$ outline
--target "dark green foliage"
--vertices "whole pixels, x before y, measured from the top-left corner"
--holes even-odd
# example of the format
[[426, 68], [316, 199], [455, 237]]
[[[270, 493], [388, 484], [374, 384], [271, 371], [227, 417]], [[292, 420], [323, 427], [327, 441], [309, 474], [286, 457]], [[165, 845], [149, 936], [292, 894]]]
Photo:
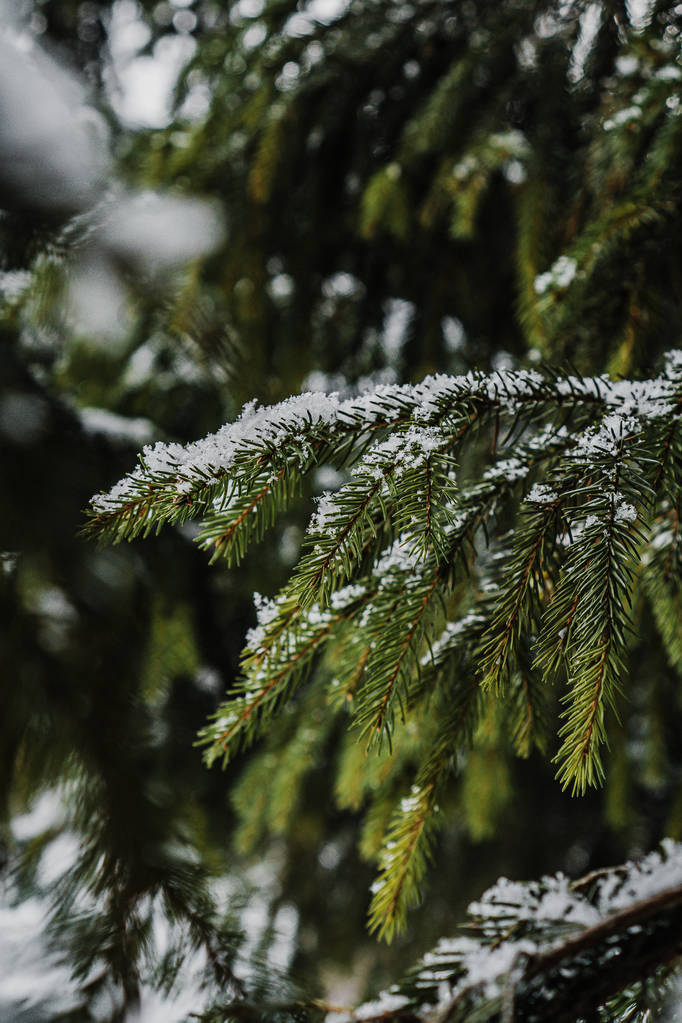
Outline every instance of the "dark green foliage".
[[[682, 399], [679, 352], [668, 354], [662, 377], [631, 384], [527, 372], [431, 378], [414, 387], [383, 387], [375, 395], [340, 402], [335, 396], [305, 395], [247, 417], [168, 460], [166, 448], [157, 445], [131, 476], [94, 501], [90, 529], [108, 535], [130, 536], [129, 498], [152, 483], [164, 497], [147, 505], [146, 529], [164, 521], [172, 494], [197, 486], [220, 504], [216, 480], [244, 506], [262, 491], [263, 477], [241, 476], [241, 465], [270, 463], [270, 479], [312, 468], [309, 452], [316, 447], [332, 458], [334, 434], [343, 432], [340, 465], [350, 467], [350, 480], [320, 500], [290, 584], [274, 602], [260, 604], [258, 629], [248, 637], [243, 682], [204, 733], [209, 759], [224, 758], [268, 728], [269, 719], [309, 676], [319, 650], [353, 625], [354, 647], [340, 640], [348, 678], [364, 650], [351, 693], [351, 724], [370, 752], [376, 739], [398, 744], [415, 715], [422, 735], [419, 771], [387, 830], [380, 859], [381, 873], [371, 910], [371, 923], [389, 937], [403, 925], [405, 909], [416, 902], [438, 816], [438, 795], [454, 762], [471, 743], [476, 719], [496, 716], [486, 693], [506, 702], [515, 749], [527, 755], [531, 743], [545, 744], [542, 683], [566, 680], [558, 778], [577, 793], [604, 779], [601, 750], [606, 740], [606, 719], [626, 685], [630, 604], [637, 585], [642, 548], [657, 541], [650, 531], [677, 498], [679, 482], [675, 459], [661, 472], [660, 441], [676, 430]], [[425, 540], [423, 530], [432, 496], [423, 473], [444, 452], [462, 466], [443, 473], [442, 530]], [[463, 646], [470, 664], [461, 682], [447, 670]], [[492, 465], [481, 473], [480, 460], [492, 431], [494, 453]], [[480, 483], [469, 480], [466, 466], [473, 446]], [[326, 686], [326, 670], [311, 676], [315, 686]]]
[[[73, 326], [64, 308], [70, 281], [94, 255], [87, 243], [102, 211], [80, 208], [80, 222], [12, 208], [0, 219], [1, 270], [30, 269], [28, 290], [1, 306], [10, 403], [19, 391], [50, 410], [48, 431], [10, 444], [2, 522], [9, 553], [7, 673], [20, 679], [1, 724], [4, 809], [24, 806], [35, 784], [74, 774], [101, 799], [73, 817], [89, 852], [56, 920], [73, 956], [83, 949], [125, 984], [133, 1006], [151, 922], [143, 900], [161, 892], [166, 916], [183, 918], [186, 947], [216, 948], [219, 928], [207, 895], [213, 870], [224, 871], [223, 780], [187, 766], [196, 729], [218, 702], [199, 685], [206, 666], [217, 667], [230, 695], [203, 734], [209, 759], [231, 762], [227, 781], [238, 816], [237, 845], [261, 853], [276, 836], [289, 897], [301, 907], [302, 967], [310, 980], [329, 949], [349, 965], [367, 886], [352, 845], [379, 868], [369, 922], [386, 938], [398, 937], [433, 860], [433, 898], [408, 939], [422, 948], [450, 924], [465, 897], [503, 869], [529, 873], [607, 862], [681, 829], [680, 771], [679, 362], [664, 369], [666, 394], [653, 413], [646, 406], [662, 355], [680, 345], [680, 15], [673, 4], [658, 3], [641, 27], [623, 2], [354, 2], [328, 24], [292, 1], [231, 5], [195, 0], [186, 30], [166, 6], [143, 2], [136, 10], [151, 32], [144, 54], [161, 38], [192, 33], [198, 49], [179, 79], [176, 111], [166, 130], [133, 133], [116, 124], [103, 91], [118, 167], [130, 187], [164, 187], [220, 201], [229, 231], [212, 254], [161, 279], [126, 255], [113, 268], [130, 314], [127, 335], [113, 345]], [[79, 411], [100, 406], [179, 444], [149, 451], [115, 500], [99, 502], [87, 528], [106, 542], [172, 529], [121, 557], [75, 540], [79, 508], [130, 464], [131, 442], [92, 437]], [[112, 4], [40, 3], [47, 33], [102, 88]], [[183, 444], [233, 418], [245, 398], [275, 402], [312, 384], [351, 395], [365, 374], [357, 400], [317, 417], [314, 404], [282, 406], [237, 437], [225, 427], [211, 452]], [[322, 1010], [277, 1001], [281, 992], [264, 985], [231, 1013], [236, 1018], [289, 1017]], [[300, 536], [301, 502], [327, 486], [288, 582], [278, 536]], [[113, 910], [73, 928], [78, 883], [107, 891]], [[248, 624], [243, 598], [255, 588], [279, 596], [263, 602], [235, 683], [236, 648]], [[608, 833], [600, 803], [588, 794], [574, 805], [547, 781], [554, 757], [563, 787], [580, 794], [605, 779]], [[76, 625], [55, 624], [40, 596], [56, 586], [77, 610]], [[438, 371], [462, 375], [473, 366], [502, 372], [441, 378], [434, 390], [396, 384]], [[630, 985], [609, 1008], [602, 999], [601, 1019], [628, 1018]], [[330, 874], [317, 861], [324, 842], [341, 858]], [[383, 973], [415, 952], [396, 941]], [[228, 990], [205, 1018], [231, 1019]], [[222, 954], [229, 964], [238, 944], [228, 922]], [[645, 966], [658, 988], [662, 944]], [[171, 978], [181, 952], [171, 951], [157, 978]], [[329, 925], [320, 890], [342, 907]], [[188, 536], [197, 539], [213, 569], [191, 552]], [[205, 864], [184, 872], [191, 848]], [[544, 360], [566, 372], [530, 372]], [[532, 984], [518, 1004], [531, 1015]]]

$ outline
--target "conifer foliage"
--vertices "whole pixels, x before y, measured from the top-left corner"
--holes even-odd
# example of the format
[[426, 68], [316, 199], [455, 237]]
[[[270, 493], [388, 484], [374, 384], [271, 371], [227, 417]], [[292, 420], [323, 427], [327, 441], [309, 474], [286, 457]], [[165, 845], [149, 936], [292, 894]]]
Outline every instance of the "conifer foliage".
[[[229, 230], [208, 259], [180, 273], [168, 295], [136, 294], [140, 275], [123, 259], [121, 280], [136, 311], [129, 339], [116, 350], [83, 337], [84, 372], [69, 316], [60, 316], [54, 279], [78, 266], [84, 240], [101, 214], [92, 195], [58, 214], [89, 210], [33, 263], [38, 241], [4, 210], [0, 225], [7, 351], [22, 386], [66, 392], [85, 435], [92, 400], [118, 415], [152, 417], [152, 435], [188, 438], [212, 428], [254, 393], [266, 404], [299, 390], [308, 370], [331, 374], [331, 391], [369, 373], [375, 384], [337, 394], [307, 391], [268, 407], [247, 404], [240, 418], [200, 442], [146, 447], [136, 470], [93, 502], [88, 531], [108, 543], [187, 523], [209, 559], [234, 571], [270, 527], [292, 522], [324, 478], [296, 567], [282, 591], [254, 597], [257, 622], [246, 637], [241, 677], [201, 735], [207, 761], [230, 764], [250, 746], [230, 777], [241, 846], [295, 825], [308, 771], [334, 754], [337, 807], [364, 814], [360, 851], [378, 867], [368, 916], [371, 930], [389, 941], [402, 930], [421, 892], [456, 792], [474, 838], [489, 835], [511, 754], [554, 762], [558, 787], [578, 796], [614, 775], [627, 757], [643, 775], [650, 835], [662, 833], [656, 785], [680, 821], [679, 750], [660, 740], [682, 666], [679, 548], [682, 264], [680, 263], [681, 5], [661, 0], [639, 5], [618, 0], [419, 0], [352, 0], [327, 15], [314, 0], [199, 0], [175, 4], [44, 1], [36, 21], [83, 59], [106, 61], [107, 31], [126, 8], [145, 23], [148, 50], [176, 34], [197, 43], [177, 85], [175, 114], [159, 132], [122, 133], [116, 159], [131, 182], [208, 196], [221, 204]], [[354, 1018], [390, 1020], [648, 1020], [680, 948], [680, 853], [669, 843], [643, 863], [569, 883], [560, 876], [521, 886], [502, 881], [473, 907], [469, 935], [443, 942], [394, 990]], [[107, 824], [83, 864], [110, 891], [167, 892], [167, 913], [189, 922], [191, 943], [205, 946], [226, 999], [240, 987], [230, 974], [237, 939], [216, 930], [202, 885], [165, 839], [195, 807], [172, 780], [168, 815], [158, 814], [146, 760], [117, 760], [143, 716], [130, 701], [122, 727], [110, 733], [109, 791], [139, 789], [142, 827], [102, 881], [101, 838], [118, 838], [115, 812], [131, 817], [128, 798], [109, 802]], [[139, 965], [151, 926], [123, 897], [100, 927], [74, 929], [87, 937], [88, 962], [122, 960], [129, 1004], [138, 996]], [[100, 730], [113, 712], [107, 685], [100, 684], [97, 712], [81, 723], [90, 685], [81, 680], [74, 712], [76, 744], [100, 770]], [[29, 687], [7, 720], [17, 736], [30, 719], [32, 763], [61, 735], [59, 714], [47, 731]], [[80, 636], [95, 631], [86, 617], [60, 673], [48, 644], [43, 675], [50, 709], [64, 701], [55, 677], [89, 676]], [[211, 380], [213, 417], [181, 354], [237, 361], [242, 348], [250, 357]], [[56, 520], [37, 516], [67, 485], [60, 471], [30, 505], [40, 542]], [[241, 1002], [207, 1011], [205, 1020], [262, 1019], [268, 1007]], [[128, 656], [111, 673], [144, 688], [132, 643], [114, 641]], [[27, 451], [16, 437], [16, 488], [23, 491]], [[190, 417], [165, 389], [173, 375], [178, 394], [195, 396]], [[29, 476], [45, 482], [45, 451], [38, 435], [35, 466]], [[59, 335], [65, 358], [44, 347], [46, 324]], [[160, 869], [118, 868], [148, 861], [153, 831]], [[23, 569], [8, 607], [18, 606], [30, 574]], [[75, 884], [62, 899], [65, 921], [79, 901]], [[107, 380], [84, 389], [90, 359]], [[300, 1018], [303, 1005], [273, 1007], [279, 1018]], [[108, 637], [118, 628], [107, 609], [97, 619]], [[64, 458], [73, 474], [89, 445]], [[163, 763], [179, 761], [170, 742]]]
[[513, 882], [503, 877], [469, 908], [466, 933], [440, 941], [404, 979], [372, 1003], [362, 1006], [356, 1016], [367, 1021], [413, 1021], [423, 1018], [453, 1022], [522, 1020], [528, 1023], [573, 1023], [577, 1019], [601, 1019], [637, 1023], [660, 1018], [667, 1000], [672, 964], [681, 952], [682, 894], [681, 847], [666, 841], [661, 848], [638, 863], [627, 863], [615, 869], [595, 872], [572, 883], [562, 874], [528, 883]]
[[[384, 795], [406, 749], [417, 766], [410, 789], [397, 798], [378, 855], [379, 873], [373, 892], [369, 926], [388, 940], [404, 926], [406, 909], [416, 903], [440, 817], [441, 792], [484, 727], [502, 720], [517, 752], [526, 756], [532, 746], [553, 751], [560, 784], [579, 794], [603, 780], [608, 720], [627, 697], [629, 648], [634, 641], [630, 606], [648, 594], [672, 664], [679, 663], [676, 635], [678, 596], [675, 586], [682, 458], [682, 353], [670, 351], [657, 377], [637, 382], [536, 370], [433, 376], [416, 385], [385, 385], [358, 397], [308, 392], [269, 408], [246, 407], [238, 421], [187, 447], [160, 444], [144, 449], [138, 467], [109, 492], [94, 498], [88, 530], [106, 540], [129, 539], [171, 523], [200, 519], [198, 543], [215, 557], [238, 563], [248, 544], [282, 513], [312, 471], [327, 463], [339, 472], [339, 487], [318, 497], [298, 563], [286, 587], [272, 599], [257, 597], [258, 625], [247, 635], [242, 679], [202, 734], [207, 762], [227, 761], [265, 732], [285, 707], [307, 729], [310, 698], [328, 714], [347, 716], [351, 739], [364, 753], [339, 787], [341, 803], [359, 775], [385, 760]], [[547, 728], [550, 696], [556, 684], [562, 695], [558, 750]], [[369, 785], [380, 801], [382, 785]]]

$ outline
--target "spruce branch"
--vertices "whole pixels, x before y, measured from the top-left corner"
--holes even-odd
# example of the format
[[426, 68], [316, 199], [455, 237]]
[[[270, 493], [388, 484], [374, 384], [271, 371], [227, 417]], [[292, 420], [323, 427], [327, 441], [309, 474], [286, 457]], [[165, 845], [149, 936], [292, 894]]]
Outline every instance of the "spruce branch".
[[[624, 687], [631, 601], [641, 583], [658, 601], [655, 617], [672, 660], [676, 660], [677, 590], [653, 583], [663, 577], [676, 586], [677, 518], [680, 508], [682, 359], [670, 354], [660, 376], [646, 381], [614, 381], [543, 370], [431, 377], [416, 385], [392, 385], [350, 400], [323, 394], [305, 394], [268, 409], [247, 408], [239, 421], [196, 445], [146, 448], [138, 469], [94, 504], [91, 529], [119, 539], [197, 514], [203, 520], [202, 545], [236, 563], [298, 493], [305, 478], [325, 461], [350, 473], [346, 484], [318, 499], [298, 566], [274, 602], [259, 598], [258, 625], [247, 637], [242, 680], [201, 735], [208, 761], [227, 760], [265, 730], [273, 734], [277, 716], [287, 704], [294, 718], [309, 696], [331, 717], [342, 711], [362, 744], [337, 795], [342, 804], [357, 806], [372, 792], [364, 848], [376, 851], [382, 827], [387, 829], [370, 919], [372, 928], [389, 938], [403, 926], [406, 907], [416, 904], [440, 818], [436, 807], [459, 754], [468, 747], [480, 718], [499, 711], [487, 701], [497, 700], [506, 724], [490, 741], [524, 756], [546, 742], [546, 685], [566, 674], [568, 685], [560, 734], [559, 779], [578, 793], [602, 780], [607, 718]], [[395, 809], [396, 793], [410, 773], [416, 790]], [[248, 806], [249, 832], [257, 835], [259, 812]], [[280, 826], [266, 799], [260, 816]], [[641, 554], [649, 542], [649, 563], [640, 571]], [[292, 767], [292, 793], [304, 775]], [[364, 767], [368, 745], [376, 768]]]
[[368, 606], [361, 624], [368, 639], [370, 652], [362, 686], [357, 694], [354, 719], [365, 742], [379, 741], [383, 733], [390, 739], [394, 704], [401, 706], [404, 718], [407, 688], [413, 673], [419, 671], [419, 660], [426, 633], [439, 609], [442, 567], [430, 561], [420, 565], [399, 539], [374, 567], [375, 578], [380, 580], [377, 596]]
[[[580, 535], [569, 549], [565, 565], [538, 644], [538, 663], [555, 664], [556, 638], [564, 629], [571, 629], [567, 636], [569, 694], [565, 699], [568, 705], [560, 734], [565, 740], [556, 758], [562, 764], [558, 775], [564, 787], [572, 783], [574, 793], [604, 779], [599, 747], [605, 740], [605, 707], [612, 707], [623, 682], [628, 599], [635, 573], [642, 534], [633, 523], [646, 508], [652, 491], [646, 481], [642, 454], [620, 422], [604, 425], [590, 439], [596, 457], [590, 460], [591, 479], [573, 489], [573, 496], [582, 498]], [[584, 457], [582, 450], [577, 452], [578, 465]]]
[[533, 503], [542, 505], [526, 513], [514, 537], [514, 546], [508, 564], [504, 571], [504, 580], [497, 592], [494, 612], [480, 655], [480, 671], [483, 685], [499, 691], [508, 674], [510, 658], [515, 658], [519, 643], [533, 617], [533, 603], [537, 603], [545, 596], [548, 579], [549, 562], [556, 554], [556, 539], [561, 514], [558, 499], [552, 492], [547, 491]]
[[[230, 698], [217, 711], [212, 722], [200, 734], [200, 742], [208, 747], [204, 758], [210, 764], [220, 757], [226, 764], [238, 749], [251, 743], [281, 703], [307, 676], [314, 658], [329, 634], [355, 615], [372, 594], [357, 587], [338, 592], [333, 603], [324, 613], [316, 606], [304, 610], [284, 592], [278, 601], [261, 601], [260, 623], [250, 634], [242, 665], [244, 674], [238, 686], [230, 694]], [[295, 619], [296, 630], [291, 629]]]
[[526, 419], [546, 415], [556, 405], [564, 409], [605, 407], [602, 380], [562, 378], [555, 380], [534, 371], [515, 371], [490, 377], [476, 372], [461, 377], [433, 376], [418, 385], [386, 385], [370, 395], [341, 401], [338, 396], [310, 392], [258, 410], [253, 402], [245, 407], [237, 421], [190, 445], [157, 443], [144, 449], [137, 468], [106, 493], [93, 497], [86, 533], [111, 542], [132, 538], [168, 523], [181, 523], [204, 514], [217, 502], [234, 492], [236, 482], [244, 498], [249, 490], [257, 492], [286, 465], [290, 474], [309, 472], [313, 466], [328, 460], [342, 464], [361, 455], [370, 438], [381, 444], [382, 435], [443, 427], [444, 435], [457, 438], [488, 416], [498, 414]]
[[460, 666], [448, 684], [443, 686], [436, 704], [435, 720], [440, 722], [435, 736], [428, 742], [413, 784], [408, 795], [403, 797], [393, 814], [379, 857], [380, 872], [372, 888], [373, 897], [369, 913], [369, 929], [388, 941], [405, 928], [407, 910], [419, 902], [421, 886], [430, 858], [430, 847], [443, 819], [437, 806], [445, 775], [451, 770], [456, 753], [470, 744], [481, 710], [481, 686], [467, 659], [468, 652], [479, 642], [483, 623], [482, 618], [470, 614], [455, 624], [450, 622], [431, 650], [430, 659], [431, 667], [457, 657]]
[[246, 493], [225, 494], [214, 502], [213, 512], [205, 516], [197, 541], [203, 550], [214, 549], [210, 564], [224, 556], [228, 566], [241, 562], [251, 541], [261, 539], [266, 529], [273, 524], [278, 513], [289, 504], [292, 498], [295, 485], [288, 477], [284, 466], [272, 477], [268, 474], [256, 478]]
[[523, 883], [502, 878], [469, 908], [469, 923], [462, 936], [444, 939], [400, 982], [374, 1002], [361, 1006], [356, 1017], [375, 1023], [394, 1023], [411, 1018], [436, 1023], [504, 1023], [517, 1020], [527, 1023], [569, 1023], [608, 1007], [611, 1001], [631, 991], [630, 1004], [635, 1004], [652, 974], [661, 980], [682, 955], [682, 847], [666, 839], [661, 849], [642, 860], [593, 874], [572, 884], [563, 874]]

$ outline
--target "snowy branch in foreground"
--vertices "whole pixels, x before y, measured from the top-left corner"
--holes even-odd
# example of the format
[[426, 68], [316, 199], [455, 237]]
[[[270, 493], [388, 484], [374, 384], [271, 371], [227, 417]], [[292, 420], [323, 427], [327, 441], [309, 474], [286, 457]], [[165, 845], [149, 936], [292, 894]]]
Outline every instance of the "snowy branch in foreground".
[[[306, 393], [266, 409], [248, 405], [238, 420], [196, 444], [146, 447], [135, 470], [93, 502], [88, 532], [114, 542], [192, 518], [202, 519], [198, 543], [232, 565], [272, 525], [302, 489], [303, 481], [325, 463], [345, 471], [337, 490], [319, 496], [292, 576], [279, 594], [258, 602], [258, 624], [247, 636], [240, 679], [201, 735], [208, 762], [227, 762], [257, 738], [266, 737], [284, 707], [293, 725], [305, 704], [301, 691], [314, 689], [327, 717], [343, 716], [363, 748], [386, 758], [380, 781], [367, 787], [368, 817], [382, 799], [383, 844], [372, 848], [379, 870], [370, 910], [370, 927], [389, 940], [404, 927], [407, 909], [418, 903], [436, 832], [441, 825], [440, 796], [476, 752], [476, 742], [495, 744], [501, 756], [547, 750], [553, 740], [548, 695], [556, 682], [564, 687], [555, 756], [560, 783], [578, 794], [604, 781], [608, 726], [629, 683], [628, 662], [635, 622], [630, 608], [645, 594], [670, 664], [680, 665], [679, 522], [682, 505], [682, 352], [668, 352], [660, 376], [644, 381], [616, 381], [532, 370], [429, 377], [417, 385], [382, 386], [369, 394], [342, 401], [336, 394]], [[358, 777], [371, 769], [362, 755], [355, 760]], [[300, 785], [301, 771], [288, 779]]]
[[[463, 936], [442, 940], [406, 978], [375, 1001], [367, 1003], [346, 1017], [368, 1023], [395, 1023], [414, 1019], [444, 1023], [493, 1023], [572, 1023], [581, 1018], [592, 1018], [597, 1009], [609, 1006], [614, 1019], [637, 1019], [636, 1010], [646, 1008], [645, 978], [674, 965], [682, 954], [682, 846], [666, 839], [659, 852], [614, 869], [597, 872], [573, 883], [561, 874], [534, 882], [514, 882], [502, 878], [469, 908], [469, 923]], [[612, 1003], [623, 992], [621, 1013]]]

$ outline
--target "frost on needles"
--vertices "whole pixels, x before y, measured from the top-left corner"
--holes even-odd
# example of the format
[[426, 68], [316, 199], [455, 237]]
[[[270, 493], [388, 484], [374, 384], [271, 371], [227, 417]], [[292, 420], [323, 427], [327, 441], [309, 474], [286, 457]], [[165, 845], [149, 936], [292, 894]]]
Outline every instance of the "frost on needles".
[[441, 939], [399, 983], [338, 1021], [358, 1020], [367, 1023], [416, 1023], [420, 1020], [446, 1023], [503, 1023], [519, 1019], [527, 1023], [572, 1023], [584, 1019], [607, 1019], [617, 1023], [647, 1023], [661, 1017], [667, 982], [682, 950], [682, 846], [666, 839], [659, 850], [638, 861], [594, 873], [573, 882], [561, 874], [530, 882], [515, 882], [502, 877], [468, 909], [468, 921], [459, 936]]
[[[561, 784], [577, 793], [603, 781], [608, 719], [627, 694], [632, 601], [648, 599], [671, 665], [681, 670], [679, 530], [681, 467], [682, 352], [669, 352], [658, 376], [640, 382], [531, 370], [430, 377], [415, 385], [382, 386], [360, 398], [309, 392], [264, 409], [249, 403], [236, 422], [191, 445], [159, 444], [145, 448], [135, 469], [108, 492], [93, 498], [88, 530], [103, 540], [116, 541], [198, 518], [198, 543], [213, 557], [234, 565], [300, 493], [302, 480], [325, 463], [344, 473], [338, 490], [321, 494], [312, 513], [298, 563], [282, 592], [258, 600], [258, 621], [247, 637], [241, 680], [202, 734], [207, 761], [227, 760], [262, 733], [266, 741], [283, 705], [308, 742], [311, 708], [327, 723], [341, 715], [350, 725], [335, 792], [340, 806], [369, 806], [365, 844], [379, 866], [370, 913], [370, 926], [388, 939], [404, 924], [406, 909], [418, 901], [447, 780], [463, 768], [483, 723], [522, 757], [536, 747], [553, 755]], [[562, 693], [557, 743], [551, 710], [554, 685]], [[406, 791], [394, 790], [408, 763], [414, 775]], [[291, 791], [303, 781], [292, 757]], [[381, 841], [376, 836], [376, 819], [389, 820]]]

